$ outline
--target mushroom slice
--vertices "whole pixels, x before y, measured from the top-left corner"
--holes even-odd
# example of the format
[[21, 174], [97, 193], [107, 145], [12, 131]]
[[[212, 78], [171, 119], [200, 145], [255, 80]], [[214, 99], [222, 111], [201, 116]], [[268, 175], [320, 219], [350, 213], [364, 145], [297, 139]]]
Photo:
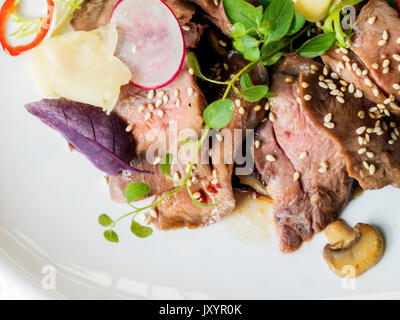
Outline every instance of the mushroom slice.
[[374, 227], [370, 225], [359, 223], [353, 229], [343, 220], [339, 219], [326, 228], [325, 233], [329, 242], [324, 249], [324, 257], [328, 265], [332, 272], [341, 277], [354, 278], [359, 276], [376, 265], [383, 256], [384, 248], [384, 242], [381, 233]]

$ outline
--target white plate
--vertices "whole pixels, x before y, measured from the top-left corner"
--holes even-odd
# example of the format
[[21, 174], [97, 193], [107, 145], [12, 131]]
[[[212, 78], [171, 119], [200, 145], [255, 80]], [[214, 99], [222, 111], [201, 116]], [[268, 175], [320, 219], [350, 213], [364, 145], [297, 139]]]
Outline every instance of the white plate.
[[[138, 239], [130, 234], [128, 221], [119, 225], [120, 244], [110, 244], [103, 239], [102, 229], [97, 223], [97, 216], [104, 212], [116, 217], [128, 210], [128, 206], [111, 203], [103, 176], [81, 155], [69, 152], [64, 139], [25, 111], [24, 104], [40, 99], [39, 92], [33, 80], [28, 74], [26, 57], [12, 58], [0, 53], [0, 87], [1, 97], [0, 140], [2, 148], [0, 162], [1, 178], [0, 195], [0, 249], [3, 256], [0, 260], [0, 298], [18, 297], [27, 298], [101, 298], [204, 299], [253, 299], [362, 297], [399, 298], [400, 282], [398, 275], [400, 256], [400, 212], [397, 205], [400, 191], [390, 188], [374, 192], [367, 192], [347, 206], [344, 216], [350, 223], [364, 222], [378, 225], [386, 235], [387, 246], [384, 258], [378, 266], [354, 281], [343, 281], [332, 274], [325, 264], [321, 253], [325, 242], [324, 235], [318, 235], [294, 254], [284, 255], [279, 252], [276, 233], [270, 206], [264, 203], [243, 204], [236, 213], [221, 223], [204, 229], [157, 232], [148, 239]], [[55, 283], [51, 282], [53, 269], [55, 273]]]

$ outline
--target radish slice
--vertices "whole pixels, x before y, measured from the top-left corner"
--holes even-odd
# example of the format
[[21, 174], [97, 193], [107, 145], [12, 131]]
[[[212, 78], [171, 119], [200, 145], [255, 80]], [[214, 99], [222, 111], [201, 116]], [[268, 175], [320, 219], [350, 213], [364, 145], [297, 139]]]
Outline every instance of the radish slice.
[[131, 80], [133, 84], [140, 88], [149, 90], [159, 88], [165, 86], [174, 80], [181, 70], [185, 56], [185, 44], [183, 34], [178, 21], [171, 9], [163, 2], [159, 0], [120, 0], [114, 9], [112, 15], [111, 22], [117, 25], [119, 36], [117, 47], [115, 55], [129, 67], [133, 75]]

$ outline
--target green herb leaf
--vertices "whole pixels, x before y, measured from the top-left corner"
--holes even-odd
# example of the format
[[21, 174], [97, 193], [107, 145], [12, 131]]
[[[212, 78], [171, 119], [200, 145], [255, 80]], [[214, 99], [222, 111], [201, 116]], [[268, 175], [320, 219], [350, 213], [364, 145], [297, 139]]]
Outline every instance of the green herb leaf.
[[264, 60], [272, 56], [276, 53], [280, 51], [289, 45], [290, 42], [288, 38], [283, 38], [283, 39], [276, 41], [272, 41], [263, 46], [261, 54], [261, 59]]
[[223, 0], [224, 9], [226, 14], [228, 18], [232, 24], [238, 23], [242, 23], [246, 29], [256, 28], [257, 26], [255, 19], [258, 13], [256, 7], [247, 2], [243, 0]]
[[245, 90], [245, 91], [240, 94], [242, 97], [248, 101], [253, 102], [257, 102], [264, 98], [266, 94], [267, 94], [269, 89], [268, 86], [260, 85], [256, 86], [254, 86]]
[[274, 64], [279, 61], [279, 60], [282, 56], [285, 53], [283, 52], [278, 52], [273, 55], [267, 58], [263, 59], [262, 58], [262, 63], [266, 66], [270, 66]]
[[228, 98], [223, 100], [218, 100], [210, 104], [205, 110], [203, 116], [205, 122], [208, 127], [214, 129], [219, 129], [224, 127], [231, 121], [234, 110], [234, 102]]
[[99, 216], [98, 221], [101, 226], [106, 227], [110, 226], [113, 222], [113, 221], [108, 215], [104, 214], [103, 214]]
[[196, 205], [195, 206], [204, 208], [215, 207], [219, 205], [217, 204], [205, 204], [198, 201], [197, 200], [192, 198], [192, 204]]
[[171, 165], [173, 161], [173, 154], [169, 153], [165, 155], [161, 161], [160, 166], [160, 168], [162, 172], [165, 176], [168, 176], [170, 174], [171, 166]]
[[254, 62], [259, 60], [261, 55], [260, 49], [258, 47], [255, 47], [246, 49], [245, 50], [243, 55], [246, 60]]
[[142, 198], [148, 194], [151, 190], [150, 186], [144, 183], [140, 182], [135, 182], [128, 185], [125, 190], [125, 195], [128, 203], [135, 201]]
[[306, 22], [306, 21], [305, 17], [301, 14], [297, 12], [295, 12], [295, 14], [288, 32], [287, 35], [288, 36], [294, 35], [295, 34], [301, 30], [304, 26]]
[[193, 52], [189, 52], [187, 55], [187, 62], [189, 66], [193, 69], [195, 75], [200, 78], [204, 80], [206, 80], [206, 77], [202, 74], [201, 70], [200, 65], [196, 56]]
[[321, 55], [331, 48], [335, 40], [335, 33], [327, 33], [325, 34], [319, 35], [305, 42], [296, 52], [303, 56], [309, 58], [313, 58]]
[[245, 90], [253, 86], [252, 82], [251, 81], [250, 77], [248, 73], [246, 73], [242, 75], [240, 80], [240, 84], [242, 88], [242, 90]]
[[233, 24], [231, 34], [232, 38], [237, 39], [241, 39], [245, 34], [246, 36], [246, 29], [244, 25], [242, 23], [238, 22], [238, 23]]
[[273, 93], [269, 92], [264, 96], [264, 98], [268, 98], [266, 99], [277, 97], [277, 95]]
[[106, 230], [104, 233], [104, 235], [105, 239], [111, 242], [117, 243], [119, 242], [119, 238], [117, 234], [117, 233], [112, 230]]
[[131, 228], [131, 232], [135, 235], [140, 238], [145, 238], [150, 236], [153, 232], [152, 228], [145, 226], [143, 226], [134, 220], [132, 220]]
[[288, 32], [290, 28], [294, 15], [294, 5], [292, 0], [273, 0], [271, 4], [267, 8], [264, 13], [262, 22], [267, 21], [272, 24], [273, 28], [273, 32], [269, 36], [269, 40], [274, 41], [278, 40], [284, 37]]

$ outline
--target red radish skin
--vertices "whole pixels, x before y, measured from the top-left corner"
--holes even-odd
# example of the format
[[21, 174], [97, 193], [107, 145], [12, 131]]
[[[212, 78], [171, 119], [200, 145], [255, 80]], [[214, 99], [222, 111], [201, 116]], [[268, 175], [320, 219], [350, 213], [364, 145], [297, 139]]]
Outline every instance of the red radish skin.
[[[130, 15], [127, 10], [123, 11], [122, 5], [132, 3], [130, 8], [131, 12], [136, 9], [135, 3], [144, 1], [142, 0], [119, 0], [113, 10], [111, 17], [111, 22], [116, 23], [119, 33], [119, 38], [116, 52], [116, 56], [122, 60], [131, 70], [133, 75], [132, 84], [141, 89], [148, 90], [161, 88], [173, 82], [179, 74], [184, 64], [186, 53], [184, 36], [178, 20], [175, 14], [169, 6], [163, 0], [150, 0], [146, 1], [147, 6], [151, 2], [159, 2], [161, 6], [165, 7], [176, 25], [176, 32], [179, 32], [180, 42], [174, 46], [169, 48], [171, 57], [166, 53], [168, 48], [154, 52], [150, 55], [153, 61], [149, 62], [149, 55], [142, 56], [143, 63], [139, 63], [138, 65], [134, 65], [135, 54], [138, 57], [140, 49], [146, 50], [146, 44], [153, 40], [144, 38], [147, 37], [157, 38], [154, 41], [167, 39], [174, 36], [168, 28], [168, 17], [162, 16], [158, 21], [162, 23], [157, 25], [158, 29], [155, 31], [154, 25], [146, 25], [146, 21], [157, 21], [157, 13], [153, 15], [151, 10], [143, 10], [137, 14], [131, 13], [133, 17], [131, 27], [131, 34], [124, 34], [125, 27], [117, 23]], [[132, 50], [135, 45], [134, 40], [126, 41], [127, 38], [138, 36], [138, 33], [132, 35], [133, 30], [140, 30], [140, 36], [146, 36], [139, 40], [148, 41], [137, 49], [136, 54]], [[171, 61], [174, 55], [179, 55], [174, 67], [171, 66]], [[157, 71], [158, 76], [163, 70], [163, 65], [165, 74], [158, 79], [153, 76]], [[164, 43], [167, 46], [172, 44]], [[164, 35], [160, 32], [164, 31]], [[126, 48], [130, 46], [130, 50]], [[175, 49], [178, 49], [177, 54]], [[151, 69], [148, 65], [151, 64]]]

